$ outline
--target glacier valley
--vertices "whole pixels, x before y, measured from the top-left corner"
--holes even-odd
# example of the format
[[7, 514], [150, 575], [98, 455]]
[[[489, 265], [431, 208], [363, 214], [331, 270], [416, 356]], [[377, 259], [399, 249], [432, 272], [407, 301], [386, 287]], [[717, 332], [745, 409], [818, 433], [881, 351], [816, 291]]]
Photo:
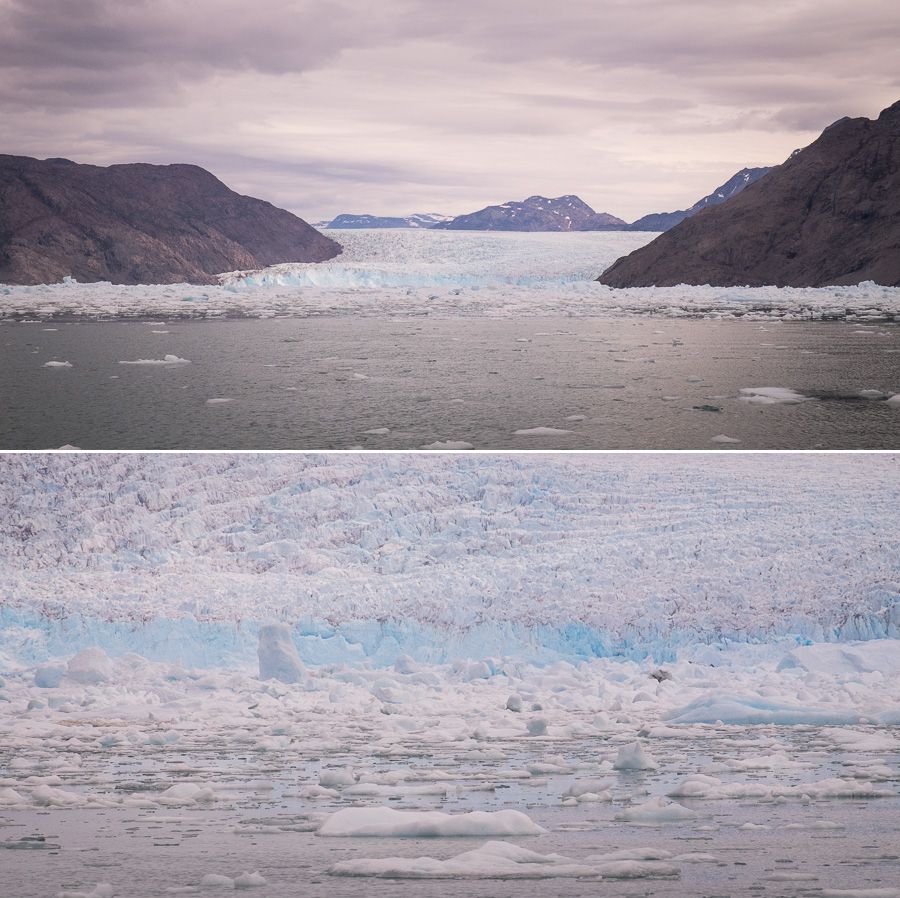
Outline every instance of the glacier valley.
[[627, 317], [636, 315], [757, 320], [818, 320], [895, 321], [900, 313], [900, 289], [867, 282], [855, 286], [816, 288], [722, 288], [703, 286], [656, 288], [610, 289], [595, 280], [614, 261], [658, 236], [650, 232], [520, 233], [378, 229], [329, 231], [345, 247], [341, 255], [325, 263], [287, 263], [256, 271], [223, 273], [220, 286], [158, 285], [129, 286], [74, 282], [34, 286], [0, 286], [0, 322], [101, 319], [193, 319], [345, 316], [388, 318], [422, 318]]

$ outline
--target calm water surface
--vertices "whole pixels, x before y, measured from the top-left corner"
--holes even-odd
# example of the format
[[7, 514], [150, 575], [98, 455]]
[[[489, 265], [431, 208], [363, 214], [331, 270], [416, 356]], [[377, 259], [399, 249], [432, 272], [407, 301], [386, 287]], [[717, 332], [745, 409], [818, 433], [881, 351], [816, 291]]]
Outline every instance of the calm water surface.
[[[454, 439], [483, 449], [900, 448], [900, 406], [860, 395], [860, 391], [900, 392], [900, 327], [887, 324], [866, 326], [841, 322], [766, 323], [704, 320], [625, 319], [431, 320], [355, 320], [343, 318], [202, 322], [101, 322], [3, 325], [0, 329], [0, 448], [56, 448], [65, 444], [94, 449], [402, 449]], [[739, 390], [750, 387], [787, 387], [814, 398], [799, 404], [757, 405], [740, 400]], [[121, 365], [121, 361], [162, 358], [168, 353], [191, 361], [187, 365]], [[540, 427], [572, 432], [517, 436], [516, 431]], [[49, 360], [68, 361], [73, 367], [42, 367]], [[740, 442], [712, 442], [720, 434]]]

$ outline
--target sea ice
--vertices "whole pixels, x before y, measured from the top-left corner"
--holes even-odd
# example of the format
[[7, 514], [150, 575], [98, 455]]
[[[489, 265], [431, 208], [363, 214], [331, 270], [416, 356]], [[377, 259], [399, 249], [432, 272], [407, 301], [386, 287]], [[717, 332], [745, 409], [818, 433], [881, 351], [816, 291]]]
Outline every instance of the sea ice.
[[513, 435], [522, 436], [546, 436], [565, 435], [573, 433], [573, 431], [551, 427], [541, 426], [515, 430]]
[[385, 807], [364, 808], [350, 808], [338, 811], [327, 818], [316, 832], [320, 836], [363, 837], [407, 837], [412, 838], [481, 836], [479, 837], [535, 835], [546, 832], [523, 813], [512, 809], [491, 812], [475, 811], [452, 814], [436, 811], [400, 811]]
[[623, 822], [645, 824], [659, 824], [680, 822], [698, 817], [696, 812], [677, 803], [668, 801], [660, 796], [638, 805], [634, 805], [627, 808], [615, 815], [615, 819]]
[[[406, 858], [394, 857], [371, 859], [362, 858], [338, 862], [327, 871], [332, 875], [375, 877], [398, 879], [504, 879], [585, 878], [613, 879], [668, 878], [678, 876], [678, 866], [655, 859], [654, 852], [631, 852], [632, 857], [621, 858], [614, 855], [588, 858], [589, 862], [579, 862], [558, 854], [541, 854], [507, 842], [489, 841], [480, 847], [446, 859], [427, 857]], [[642, 854], [652, 855], [648, 860]]]
[[754, 387], [740, 389], [740, 399], [747, 402], [762, 404], [798, 404], [810, 400], [811, 398], [791, 389], [778, 387]]
[[119, 361], [121, 365], [176, 365], [191, 364], [190, 360], [179, 357], [173, 354], [166, 354], [163, 359], [143, 359]]

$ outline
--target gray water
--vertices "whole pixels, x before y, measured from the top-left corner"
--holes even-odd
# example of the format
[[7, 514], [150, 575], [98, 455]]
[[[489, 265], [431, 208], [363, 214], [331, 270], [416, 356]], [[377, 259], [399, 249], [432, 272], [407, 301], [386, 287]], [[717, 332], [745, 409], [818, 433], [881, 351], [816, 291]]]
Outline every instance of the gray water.
[[[453, 439], [486, 449], [709, 449], [900, 448], [900, 406], [858, 395], [863, 390], [900, 393], [900, 328], [891, 324], [863, 325], [844, 322], [752, 322], [660, 319], [382, 320], [341, 318], [202, 322], [113, 322], [6, 324], [0, 330], [0, 449], [39, 449], [71, 444], [88, 449], [405, 449]], [[802, 404], [756, 405], [738, 399], [741, 387], [787, 387], [815, 398]], [[160, 359], [167, 353], [191, 360], [191, 365], [123, 366], [121, 360]], [[520, 436], [515, 430], [537, 427], [571, 430], [571, 434]], [[71, 362], [72, 368], [42, 368], [51, 359]], [[741, 442], [724, 444], [710, 441], [721, 434]], [[364, 433], [386, 427], [388, 434]]]
[[[269, 885], [251, 891], [260, 898], [362, 898], [366, 896], [539, 898], [543, 896], [666, 896], [676, 898], [818, 895], [822, 889], [894, 888], [900, 879], [900, 798], [791, 800], [679, 801], [697, 811], [697, 818], [675, 824], [642, 826], [617, 823], [613, 818], [629, 800], [640, 801], [645, 793], [662, 794], [690, 773], [719, 760], [756, 753], [765, 745], [784, 749], [813, 768], [794, 773], [779, 771], [779, 782], [792, 784], [841, 775], [860, 757], [845, 753], [813, 727], [710, 728], [703, 737], [665, 739], [654, 746], [662, 764], [660, 772], [615, 774], [614, 802], [564, 807], [559, 801], [572, 776], [504, 781], [496, 763], [461, 761], [450, 746], [400, 759], [400, 765], [438, 766], [460, 785], [447, 799], [376, 800], [363, 803], [453, 811], [512, 808], [523, 811], [549, 832], [536, 836], [505, 839], [541, 853], [557, 852], [576, 859], [624, 848], [652, 848], [713, 855], [715, 860], [675, 862], [681, 874], [675, 879], [431, 880], [389, 880], [337, 877], [327, 871], [337, 861], [363, 857], [449, 857], [483, 844], [481, 838], [321, 838], [313, 832], [317, 822], [347, 802], [298, 800], [298, 785], [313, 778], [319, 760], [291, 752], [276, 753], [237, 749], [223, 740], [219, 750], [156, 749], [154, 755], [130, 756], [127, 751], [83, 752], [84, 770], [67, 776], [65, 788], [103, 785], [121, 794], [152, 790], [178, 776], [209, 781], [226, 790], [233, 779], [236, 800], [216, 809], [108, 810], [63, 809], [0, 811], [0, 848], [32, 833], [43, 835], [51, 847], [40, 850], [0, 850], [3, 898], [45, 898], [65, 889], [90, 891], [95, 882], [112, 882], [119, 898], [149, 898], [196, 885], [207, 872], [237, 877], [242, 871], [261, 871]], [[510, 759], [498, 767], [521, 768], [548, 749], [585, 762], [610, 745], [595, 739], [553, 742], [530, 753], [502, 744]], [[363, 738], [343, 761], [356, 765], [361, 759], [387, 771], [393, 762], [366, 758]], [[782, 882], [769, 878], [786, 872], [810, 875], [808, 882]], [[841, 827], [833, 829], [784, 829], [785, 825], [809, 825], [824, 820]], [[471, 791], [481, 773], [497, 786], [495, 791]], [[768, 782], [770, 773], [726, 777]], [[887, 751], [884, 761], [896, 771], [900, 755]], [[255, 789], [247, 783], [256, 778], [271, 782], [269, 788]], [[748, 822], [768, 827], [750, 831], [737, 828]], [[878, 785], [896, 792], [896, 780]]]

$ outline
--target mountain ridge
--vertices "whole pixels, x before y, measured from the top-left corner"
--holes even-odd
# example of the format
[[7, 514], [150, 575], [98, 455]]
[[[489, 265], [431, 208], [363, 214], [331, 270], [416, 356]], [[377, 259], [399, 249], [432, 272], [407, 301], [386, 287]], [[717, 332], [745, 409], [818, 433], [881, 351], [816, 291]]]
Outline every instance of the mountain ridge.
[[455, 217], [451, 221], [436, 225], [434, 229], [457, 230], [541, 231], [624, 230], [626, 222], [608, 213], [598, 213], [576, 195], [566, 195], [554, 198], [533, 195], [522, 201], [513, 201], [486, 207], [475, 212]]
[[167, 283], [217, 284], [216, 274], [242, 269], [255, 269], [286, 261], [315, 262], [335, 257], [341, 250], [340, 245], [291, 213], [262, 200], [237, 194], [205, 169], [191, 164], [154, 165], [146, 163], [130, 163], [100, 167], [58, 158], [41, 160], [25, 156], [0, 155], [0, 282], [14, 284], [56, 283], [67, 276], [86, 282], [107, 281], [124, 284]]
[[900, 286], [900, 101], [882, 111], [878, 118], [842, 118], [828, 127], [812, 144], [798, 151], [725, 204], [705, 208], [639, 249], [615, 262], [597, 280], [611, 287], [674, 286], [680, 284], [708, 284], [712, 286], [769, 286], [812, 287], [850, 285], [870, 280], [888, 286]]

